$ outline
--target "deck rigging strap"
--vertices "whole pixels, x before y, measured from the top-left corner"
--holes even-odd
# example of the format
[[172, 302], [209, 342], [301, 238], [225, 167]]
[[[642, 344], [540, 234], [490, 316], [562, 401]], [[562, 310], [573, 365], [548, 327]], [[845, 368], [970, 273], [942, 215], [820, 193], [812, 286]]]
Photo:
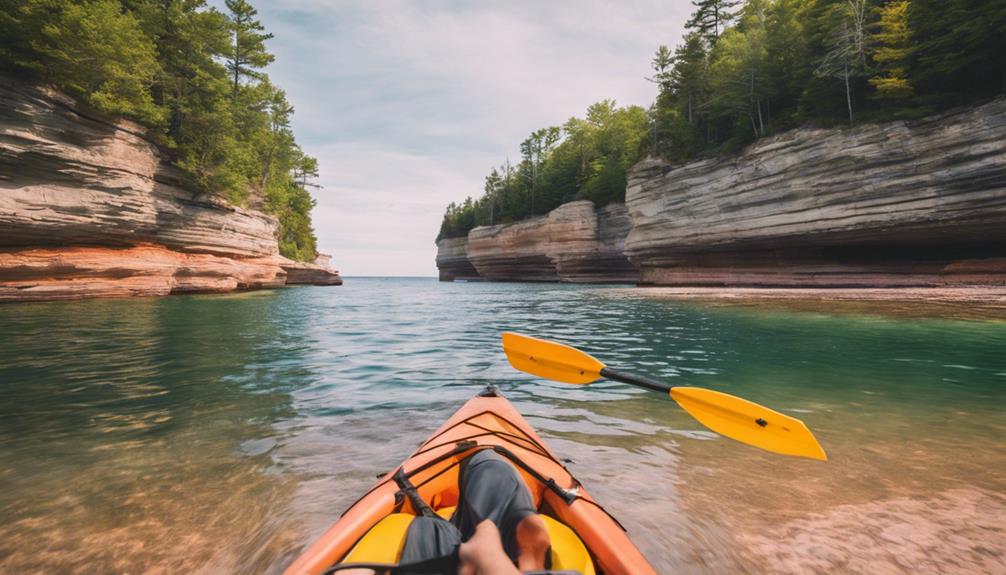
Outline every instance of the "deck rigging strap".
[[419, 494], [417, 488], [412, 484], [403, 468], [400, 467], [393, 476], [394, 480], [399, 487], [401, 493], [408, 498], [414, 510], [418, 513], [425, 517], [440, 518], [435, 512], [422, 498]]

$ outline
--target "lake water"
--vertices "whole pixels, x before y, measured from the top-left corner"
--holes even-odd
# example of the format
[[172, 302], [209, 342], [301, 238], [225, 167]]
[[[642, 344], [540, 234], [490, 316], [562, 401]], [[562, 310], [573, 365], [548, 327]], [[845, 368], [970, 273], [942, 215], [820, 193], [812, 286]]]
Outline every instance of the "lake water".
[[[431, 279], [349, 279], [341, 288], [303, 288], [241, 294], [0, 306], [0, 572], [151, 573], [278, 572], [375, 480], [405, 457], [454, 410], [487, 383], [496, 383], [556, 451], [572, 459], [571, 470], [623, 524], [660, 573], [1006, 572], [1006, 322], [916, 318], [714, 307], [663, 300], [646, 290], [606, 286], [439, 283]], [[499, 347], [499, 333], [507, 329], [553, 338], [583, 347], [607, 363], [665, 379], [674, 385], [696, 385], [733, 393], [804, 419], [830, 454], [826, 463], [769, 454], [709, 433], [666, 397], [610, 382], [580, 387], [531, 380], [509, 367]]]

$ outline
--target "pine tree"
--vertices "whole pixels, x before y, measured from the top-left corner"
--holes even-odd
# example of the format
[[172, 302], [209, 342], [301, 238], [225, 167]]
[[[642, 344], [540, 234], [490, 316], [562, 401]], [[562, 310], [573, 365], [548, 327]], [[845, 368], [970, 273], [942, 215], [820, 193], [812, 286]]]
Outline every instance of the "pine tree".
[[684, 26], [688, 29], [693, 29], [713, 43], [717, 39], [726, 25], [735, 15], [730, 9], [740, 4], [740, 0], [692, 0], [692, 5], [697, 9]]
[[646, 80], [659, 85], [661, 91], [666, 91], [670, 89], [670, 74], [674, 61], [674, 57], [666, 45], [660, 45], [651, 61], [651, 68], [655, 71], [654, 75]]
[[998, 94], [1006, 95], [1006, 3], [1002, 0], [913, 0], [908, 7], [912, 44], [916, 48], [910, 60], [909, 76], [919, 92], [925, 91], [953, 95], [952, 100], [967, 101], [974, 98]]
[[879, 74], [870, 78], [869, 83], [876, 88], [878, 97], [886, 99], [901, 99], [912, 95], [913, 88], [907, 76], [908, 61], [913, 49], [911, 43], [908, 15], [909, 0], [891, 0], [879, 9], [880, 17], [876, 31], [873, 35], [873, 42], [877, 47], [873, 54], [873, 60], [877, 65]]
[[229, 11], [232, 30], [232, 39], [231, 48], [225, 65], [232, 78], [232, 97], [235, 98], [242, 78], [262, 79], [263, 75], [258, 70], [273, 62], [274, 56], [266, 51], [265, 41], [272, 38], [272, 34], [261, 32], [265, 29], [256, 18], [258, 12], [245, 0], [226, 0], [225, 4]]
[[696, 110], [703, 104], [708, 80], [708, 55], [705, 44], [697, 33], [692, 32], [685, 36], [685, 43], [676, 48], [673, 61], [674, 65], [669, 77], [670, 85], [675, 94], [686, 103], [686, 116], [689, 123], [695, 124]]

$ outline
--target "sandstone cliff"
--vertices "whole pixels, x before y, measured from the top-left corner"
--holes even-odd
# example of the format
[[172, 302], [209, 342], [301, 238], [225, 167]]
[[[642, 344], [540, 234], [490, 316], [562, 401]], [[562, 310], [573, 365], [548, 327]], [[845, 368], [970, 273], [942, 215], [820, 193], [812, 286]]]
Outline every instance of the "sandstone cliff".
[[444, 281], [465, 280], [470, 281], [480, 279], [477, 271], [468, 259], [467, 236], [457, 238], [446, 238], [437, 242], [437, 251], [436, 262], [439, 272], [439, 280]]
[[186, 187], [183, 176], [145, 136], [143, 128], [129, 121], [110, 122], [90, 112], [70, 99], [51, 91], [7, 81], [0, 83], [0, 301], [131, 295], [157, 295], [193, 291], [224, 291], [279, 286], [294, 282], [309, 270], [307, 283], [341, 283], [336, 271], [279, 257], [276, 240], [277, 226], [275, 218], [257, 211], [236, 208], [213, 198], [195, 195]]
[[473, 229], [466, 240], [446, 240], [438, 244], [445, 268], [464, 265], [464, 253], [481, 278], [506, 280], [635, 281], [646, 284], [695, 286], [908, 287], [1006, 284], [1006, 100], [1000, 99], [982, 106], [943, 114], [921, 120], [870, 125], [845, 130], [799, 129], [757, 142], [739, 154], [674, 165], [658, 159], [646, 159], [630, 171], [625, 204], [593, 211], [585, 201], [564, 204], [546, 216], [507, 225]]
[[590, 201], [576, 201], [562, 205], [546, 215], [512, 224], [479, 227], [472, 230], [466, 238], [445, 239], [438, 242], [437, 264], [441, 271], [441, 279], [482, 279], [504, 281], [630, 282], [638, 280], [638, 273], [622, 253], [622, 243], [628, 230], [628, 218], [624, 205], [614, 204], [597, 210]]
[[735, 157], [703, 160], [675, 166], [659, 160], [641, 161], [630, 174], [626, 203], [632, 224], [624, 246], [628, 257], [641, 268], [642, 282], [667, 285], [929, 286], [979, 283], [1003, 285], [1006, 272], [1006, 101], [1000, 99], [984, 106], [914, 121], [871, 125], [845, 130], [794, 130], [754, 144]]

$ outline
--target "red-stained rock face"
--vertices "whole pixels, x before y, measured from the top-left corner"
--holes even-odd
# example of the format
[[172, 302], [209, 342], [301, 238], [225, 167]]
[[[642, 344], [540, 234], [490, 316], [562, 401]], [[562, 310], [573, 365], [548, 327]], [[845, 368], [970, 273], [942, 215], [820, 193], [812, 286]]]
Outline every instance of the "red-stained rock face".
[[292, 283], [341, 285], [339, 274], [328, 266], [293, 262], [278, 255], [276, 218], [258, 211], [234, 207], [219, 199], [195, 194], [186, 183], [183, 175], [145, 135], [145, 130], [134, 122], [106, 120], [56, 92], [4, 79], [0, 84], [0, 301], [10, 301], [156, 295], [186, 292], [217, 292], [274, 287]]
[[282, 266], [284, 259], [277, 256], [237, 259], [204, 254], [184, 254], [154, 244], [125, 248], [93, 247], [35, 248], [0, 252], [0, 301], [31, 301], [75, 299], [97, 297], [156, 296], [176, 293], [213, 292], [280, 287], [286, 284], [286, 273]]

